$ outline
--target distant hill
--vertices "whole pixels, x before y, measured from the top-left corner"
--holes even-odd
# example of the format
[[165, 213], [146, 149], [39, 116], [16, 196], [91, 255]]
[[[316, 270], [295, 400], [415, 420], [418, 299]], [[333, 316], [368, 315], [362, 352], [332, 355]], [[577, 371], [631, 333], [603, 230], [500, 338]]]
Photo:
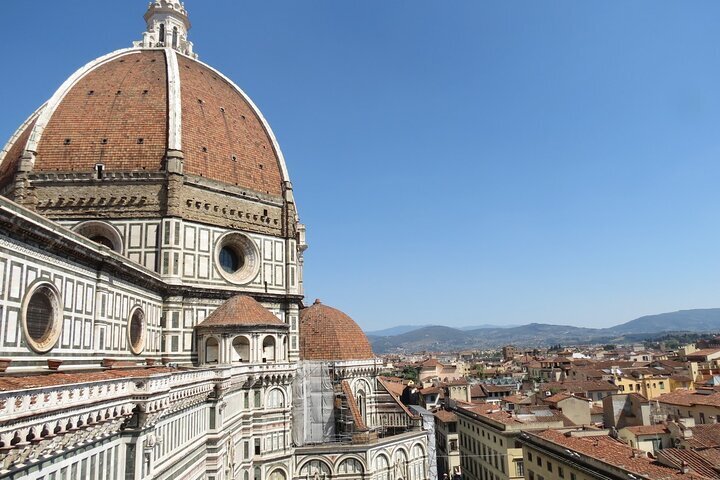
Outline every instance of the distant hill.
[[483, 329], [510, 328], [522, 325], [517, 324], [497, 325], [491, 324], [483, 324], [479, 325], [469, 326], [458, 327], [459, 330], [465, 331]]
[[[365, 331], [366, 335], [372, 337], [389, 336], [400, 335], [424, 328], [436, 326], [439, 325], [402, 325], [379, 330]], [[489, 324], [482, 324], [480, 325], [457, 327], [458, 330], [464, 331], [481, 329], [486, 328], [510, 328], [520, 325], [502, 325], [504, 326]], [[454, 326], [449, 328], [455, 328]]]
[[474, 343], [473, 337], [468, 337], [465, 332], [453, 328], [441, 326], [428, 326], [398, 335], [382, 337], [370, 337], [371, 344], [375, 353], [386, 353], [402, 349], [406, 351], [429, 350], [441, 350], [450, 345], [454, 345], [458, 351], [467, 347], [471, 347]]
[[664, 313], [644, 316], [617, 326], [606, 329], [617, 334], [642, 333], [650, 333], [676, 331], [704, 332], [718, 330], [720, 329], [720, 308], [711, 308], [709, 309], [702, 309], [682, 310], [674, 312]]
[[634, 342], [646, 338], [656, 337], [668, 332], [711, 332], [720, 331], [720, 308], [687, 310], [646, 316], [609, 328], [600, 329], [533, 323], [527, 325], [503, 327], [489, 325], [476, 328], [454, 328], [442, 326], [430, 326], [414, 328], [407, 326], [394, 328], [405, 329], [402, 333], [377, 336], [368, 335], [375, 353], [426, 351], [455, 351], [469, 349], [487, 349], [509, 344], [528, 347], [540, 347], [558, 344], [567, 345], [587, 343], [614, 343], [626, 341]]
[[386, 336], [399, 335], [415, 330], [426, 327], [421, 325], [402, 325], [379, 330], [364, 332], [369, 336]]

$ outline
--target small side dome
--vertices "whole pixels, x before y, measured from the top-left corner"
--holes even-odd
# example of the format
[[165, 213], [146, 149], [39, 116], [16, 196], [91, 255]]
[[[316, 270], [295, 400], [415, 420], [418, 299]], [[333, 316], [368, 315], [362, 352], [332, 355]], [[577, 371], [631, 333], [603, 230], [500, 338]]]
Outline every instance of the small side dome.
[[317, 299], [313, 305], [300, 311], [300, 358], [304, 360], [367, 360], [375, 357], [367, 337], [354, 320], [340, 310], [324, 305]]
[[200, 329], [211, 327], [256, 326], [270, 326], [277, 327], [288, 326], [250, 296], [244, 295], [237, 295], [229, 299], [214, 311], [203, 321], [196, 326]]

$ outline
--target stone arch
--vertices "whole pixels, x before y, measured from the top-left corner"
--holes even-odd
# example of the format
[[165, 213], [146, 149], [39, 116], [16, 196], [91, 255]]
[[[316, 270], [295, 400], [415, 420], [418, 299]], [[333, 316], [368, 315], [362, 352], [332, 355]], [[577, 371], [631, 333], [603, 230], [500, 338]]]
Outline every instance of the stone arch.
[[419, 450], [422, 454], [424, 457], [426, 454], [425, 447], [422, 443], [418, 442], [417, 442], [413, 444], [411, 448], [411, 452], [416, 453], [414, 452], [416, 449], [420, 449]]
[[270, 472], [268, 478], [268, 480], [286, 480], [290, 477], [288, 477], [288, 473], [283, 468], [279, 467], [274, 467]]
[[367, 425], [371, 423], [369, 420], [371, 415], [369, 415], [370, 408], [369, 407], [368, 400], [373, 391], [370, 383], [364, 378], [358, 378], [353, 381], [351, 385], [355, 398], [356, 403], [361, 416]]
[[121, 234], [117, 228], [107, 222], [95, 220], [91, 220], [80, 223], [72, 228], [74, 231], [101, 245], [106, 247], [113, 251], [122, 255], [124, 251], [123, 239]]
[[276, 358], [276, 352], [277, 344], [275, 336], [271, 335], [267, 335], [263, 338], [262, 347], [262, 362], [274, 362]]
[[422, 444], [417, 441], [411, 448], [411, 460], [409, 463], [409, 480], [419, 480], [425, 478], [426, 466], [426, 450]]
[[405, 448], [401, 447], [397, 447], [393, 453], [393, 468], [396, 480], [406, 480], [409, 478], [408, 473], [408, 466], [409, 462], [408, 458], [408, 454]]
[[378, 480], [390, 480], [390, 462], [386, 454], [380, 453], [374, 457], [373, 462], [373, 468], [375, 472], [375, 478]]
[[210, 336], [204, 340], [204, 362], [208, 364], [216, 364], [220, 362], [220, 343], [218, 339], [214, 336]]
[[344, 455], [337, 459], [335, 466], [335, 470], [339, 475], [343, 475], [355, 473], [360, 475], [364, 474], [367, 469], [364, 459], [355, 455]]
[[[300, 477], [310, 478], [329, 479], [332, 475], [332, 468], [329, 462], [324, 459], [315, 457], [308, 459], [299, 466]], [[315, 477], [316, 473], [318, 477]]]
[[265, 404], [266, 408], [281, 408], [286, 406], [286, 395], [283, 389], [278, 387], [275, 387], [268, 390], [266, 394], [266, 400]]
[[251, 344], [250, 340], [247, 336], [243, 335], [239, 335], [234, 337], [232, 341], [232, 363], [240, 362], [245, 363], [250, 362], [251, 350]]

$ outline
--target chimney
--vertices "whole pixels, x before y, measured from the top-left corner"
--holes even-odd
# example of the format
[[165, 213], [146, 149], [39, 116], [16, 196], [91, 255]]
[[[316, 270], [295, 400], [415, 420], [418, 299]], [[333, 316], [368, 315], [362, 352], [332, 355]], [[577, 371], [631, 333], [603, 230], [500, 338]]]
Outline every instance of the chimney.
[[688, 474], [689, 472], [689, 466], [687, 462], [683, 460], [681, 463], [680, 470], [681, 473], [684, 474]]

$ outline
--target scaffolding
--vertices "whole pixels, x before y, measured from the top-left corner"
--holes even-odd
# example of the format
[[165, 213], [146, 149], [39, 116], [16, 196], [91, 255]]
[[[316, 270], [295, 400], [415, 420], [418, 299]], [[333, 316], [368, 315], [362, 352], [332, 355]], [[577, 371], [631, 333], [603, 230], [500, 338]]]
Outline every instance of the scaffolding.
[[293, 441], [296, 446], [332, 442], [335, 438], [334, 389], [328, 363], [322, 362], [300, 361], [298, 367], [297, 374], [293, 383]]

